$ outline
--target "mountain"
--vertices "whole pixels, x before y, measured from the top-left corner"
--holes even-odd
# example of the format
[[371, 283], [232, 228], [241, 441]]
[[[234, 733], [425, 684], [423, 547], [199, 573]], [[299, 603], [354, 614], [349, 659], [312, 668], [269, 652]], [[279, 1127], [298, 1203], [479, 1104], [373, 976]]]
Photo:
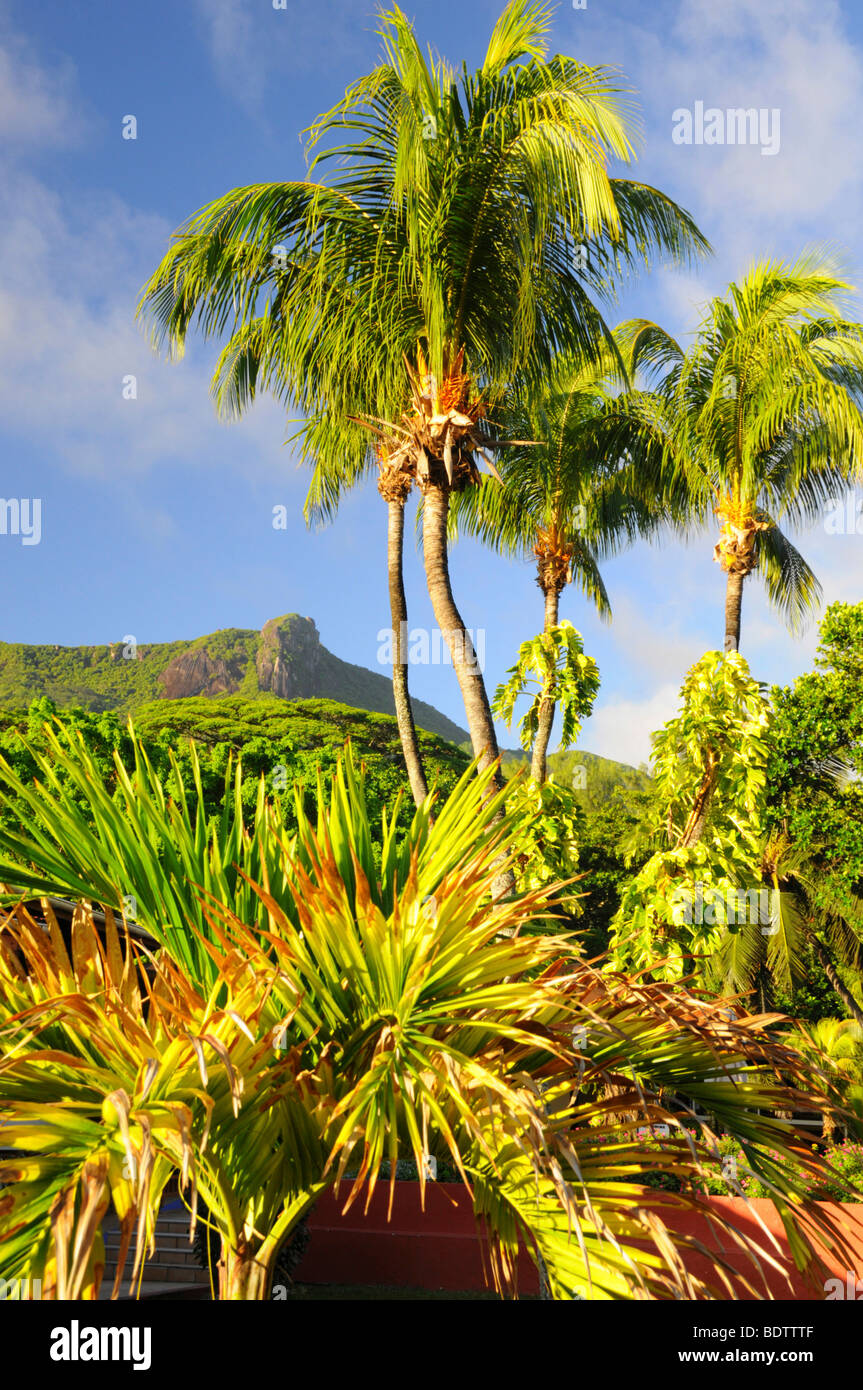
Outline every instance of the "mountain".
[[[139, 645], [131, 641], [80, 647], [0, 643], [0, 706], [20, 708], [45, 695], [61, 707], [76, 705], [91, 711], [131, 711], [155, 700], [180, 700], [195, 696], [213, 697], [237, 694], [249, 699], [273, 695], [288, 700], [323, 698], [373, 713], [395, 713], [390, 678], [339, 659], [322, 645], [314, 620], [291, 614], [269, 620], [260, 631], [230, 628], [191, 640]], [[416, 725], [457, 745], [468, 739], [467, 732], [425, 702], [413, 700]]]
[[[199, 720], [184, 702], [199, 696], [216, 704], [225, 697], [242, 697], [243, 701], [266, 701], [271, 712], [273, 696], [285, 701], [326, 700], [373, 714], [395, 714], [390, 677], [341, 660], [322, 645], [313, 619], [290, 614], [268, 620], [261, 631], [228, 628], [192, 640], [140, 645], [131, 641], [79, 647], [0, 643], [0, 710], [22, 709], [45, 695], [60, 707], [79, 706], [89, 711], [126, 713], [146, 707], [147, 727], [161, 722], [168, 728], [176, 718]], [[558, 782], [574, 787], [588, 810], [602, 804], [614, 786], [639, 792], [650, 782], [643, 771], [579, 750], [549, 755], [549, 766]], [[413, 700], [417, 726], [471, 752], [468, 733], [429, 704]], [[520, 750], [502, 750], [504, 771], [510, 773], [528, 757]], [[230, 710], [231, 720], [236, 717], [238, 706]]]

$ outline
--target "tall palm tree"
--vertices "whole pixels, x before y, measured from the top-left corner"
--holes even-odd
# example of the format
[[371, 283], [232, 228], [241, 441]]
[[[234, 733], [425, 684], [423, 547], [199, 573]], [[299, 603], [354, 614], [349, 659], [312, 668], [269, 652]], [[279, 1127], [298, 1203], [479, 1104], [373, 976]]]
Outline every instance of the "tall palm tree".
[[669, 370], [658, 390], [622, 395], [614, 420], [603, 421], [605, 447], [630, 451], [632, 472], [647, 495], [659, 493], [669, 501], [682, 528], [706, 524], [714, 513], [722, 525], [713, 556], [726, 575], [725, 651], [739, 649], [743, 586], [748, 575], [759, 573], [770, 601], [796, 631], [817, 603], [821, 587], [808, 564], [779, 525], [781, 520], [798, 525], [816, 520], [826, 500], [860, 474], [863, 457], [863, 331], [844, 317], [844, 304], [853, 289], [830, 258], [813, 250], [793, 262], [765, 261], [754, 263], [741, 280], [708, 305], [692, 347], [685, 353], [668, 339]]
[[[547, 635], [559, 623], [560, 596], [569, 584], [576, 584], [593, 603], [604, 621], [611, 618], [611, 606], [598, 562], [628, 542], [655, 529], [667, 519], [659, 499], [633, 492], [628, 473], [617, 468], [616, 461], [598, 458], [593, 439], [594, 426], [607, 410], [615, 410], [618, 391], [628, 388], [635, 367], [651, 366], [651, 347], [664, 347], [666, 336], [650, 321], [636, 320], [618, 326], [611, 344], [604, 344], [594, 360], [557, 358], [547, 380], [539, 386], [517, 383], [504, 404], [502, 426], [505, 438], [515, 440], [501, 455], [499, 481], [485, 476], [480, 485], [455, 496], [450, 517], [451, 540], [461, 531], [483, 540], [499, 554], [533, 560], [544, 609], [543, 632]], [[532, 752], [531, 777], [540, 784], [547, 778], [547, 753], [556, 710], [554, 699], [542, 700]]]
[[693, 223], [670, 199], [646, 185], [608, 177], [607, 162], [632, 159], [627, 97], [612, 71], [548, 55], [549, 5], [510, 0], [494, 29], [482, 67], [473, 73], [423, 55], [411, 24], [397, 7], [381, 16], [385, 59], [310, 129], [311, 148], [319, 147], [307, 181], [238, 188], [205, 209], [182, 228], [143, 295], [159, 337], [180, 348], [194, 321], [207, 333], [232, 335], [217, 371], [216, 396], [233, 409], [264, 385], [301, 412], [300, 453], [316, 467], [310, 510], [332, 508], [343, 489], [374, 464], [368, 426], [410, 459], [425, 500], [424, 560], [435, 618], [448, 643], [465, 704], [474, 751], [484, 767], [499, 755], [487, 694], [449, 579], [446, 518], [452, 493], [479, 481], [476, 460], [497, 442], [487, 414], [518, 370], [537, 377], [560, 349], [592, 356], [607, 331], [591, 296], [607, 291], [617, 275], [655, 251], [678, 259], [707, 247]]

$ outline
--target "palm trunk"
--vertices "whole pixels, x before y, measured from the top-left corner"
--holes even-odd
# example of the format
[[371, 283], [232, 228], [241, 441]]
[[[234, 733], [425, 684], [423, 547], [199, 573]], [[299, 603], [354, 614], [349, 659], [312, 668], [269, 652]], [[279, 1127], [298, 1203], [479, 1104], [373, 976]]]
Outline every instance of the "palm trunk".
[[863, 1025], [863, 1011], [854, 997], [844, 984], [828, 951], [814, 933], [811, 938], [815, 952], [831, 987], [844, 1004], [858, 1024]]
[[218, 1267], [220, 1301], [264, 1301], [270, 1298], [272, 1271], [271, 1264], [266, 1264], [256, 1259], [256, 1252], [241, 1239], [240, 1249], [234, 1250], [224, 1245]]
[[[487, 694], [471, 640], [455, 603], [451, 587], [448, 563], [447, 528], [449, 493], [444, 486], [432, 485], [425, 489], [423, 521], [424, 562], [428, 589], [437, 625], [447, 642], [463, 698], [473, 751], [481, 770], [499, 760], [499, 751]], [[494, 884], [495, 898], [514, 891], [515, 879], [510, 868], [499, 875]], [[499, 765], [491, 784], [491, 791], [503, 790], [504, 780]]]
[[739, 648], [741, 620], [742, 597], [744, 578], [743, 574], [728, 572], [727, 579], [725, 609], [725, 637], [724, 648], [725, 652], [737, 652]]
[[388, 504], [388, 582], [392, 631], [394, 640], [392, 681], [395, 711], [404, 758], [414, 802], [419, 806], [427, 798], [428, 789], [408, 690], [407, 640], [407, 610], [403, 576], [404, 501], [390, 500]]
[[772, 1011], [774, 1007], [774, 996], [772, 979], [766, 963], [763, 959], [759, 965], [758, 976], [758, 988], [759, 1008], [761, 1013], [765, 1014]]
[[[449, 576], [447, 543], [448, 491], [439, 486], [429, 486], [425, 494], [423, 521], [424, 559], [428, 590], [437, 624], [447, 643], [463, 698], [474, 755], [479, 758], [479, 768], [485, 768], [500, 756], [487, 694], [471, 640], [454, 600]], [[502, 789], [503, 781], [499, 770], [494, 783], [496, 790]]]
[[[537, 730], [532, 751], [531, 778], [539, 784], [543, 784], [547, 778], [547, 752], [555, 714], [555, 703], [552, 699], [544, 698], [540, 706]], [[559, 593], [553, 587], [545, 591], [545, 609], [544, 632], [546, 633], [558, 623]]]

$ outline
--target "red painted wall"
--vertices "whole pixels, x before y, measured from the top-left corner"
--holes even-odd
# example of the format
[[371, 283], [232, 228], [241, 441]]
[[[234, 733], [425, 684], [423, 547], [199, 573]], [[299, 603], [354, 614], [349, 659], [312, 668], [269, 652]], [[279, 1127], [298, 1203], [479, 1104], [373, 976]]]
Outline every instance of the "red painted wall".
[[[468, 1196], [459, 1184], [427, 1184], [425, 1213], [421, 1208], [418, 1183], [397, 1182], [391, 1221], [387, 1222], [388, 1186], [380, 1184], [366, 1215], [362, 1199], [343, 1215], [341, 1210], [349, 1189], [343, 1187], [338, 1201], [331, 1192], [320, 1199], [309, 1221], [313, 1239], [295, 1275], [299, 1282], [364, 1285], [386, 1285], [448, 1291], [482, 1290], [488, 1286], [484, 1277], [482, 1251]], [[750, 1263], [729, 1237], [712, 1226], [707, 1218], [687, 1212], [663, 1215], [668, 1226], [701, 1242], [707, 1253], [689, 1252], [686, 1263], [692, 1274], [716, 1285], [716, 1257], [727, 1261], [736, 1298], [824, 1299], [823, 1279], [830, 1274], [845, 1281], [847, 1271], [863, 1281], [863, 1207], [850, 1204], [820, 1204], [841, 1228], [847, 1247], [838, 1256], [821, 1252], [828, 1268], [812, 1287], [795, 1271], [779, 1219], [769, 1201], [713, 1198], [710, 1206], [732, 1216], [735, 1230], [759, 1244], [781, 1267], [774, 1270], [763, 1260], [767, 1290]], [[526, 1254], [520, 1263], [520, 1294], [538, 1293], [537, 1273]], [[738, 1280], [744, 1275], [756, 1288], [748, 1291]], [[771, 1244], [770, 1234], [778, 1241], [779, 1251]]]

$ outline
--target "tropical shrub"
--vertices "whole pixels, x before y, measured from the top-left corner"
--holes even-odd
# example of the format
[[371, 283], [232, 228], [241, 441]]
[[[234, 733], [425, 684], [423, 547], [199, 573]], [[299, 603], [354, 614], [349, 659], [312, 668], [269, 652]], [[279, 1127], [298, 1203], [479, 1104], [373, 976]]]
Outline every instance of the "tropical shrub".
[[300, 1057], [276, 1051], [261, 1024], [267, 1005], [250, 971], [235, 979], [236, 961], [218, 961], [216, 979], [229, 1006], [216, 1007], [215, 993], [201, 994], [168, 956], [150, 960], [152, 983], [136, 965], [128, 938], [124, 950], [110, 914], [103, 946], [86, 911], [80, 910], [73, 926], [71, 959], [52, 919], [48, 940], [24, 911], [7, 928], [7, 947], [0, 962], [0, 1144], [24, 1154], [0, 1164], [0, 1177], [9, 1183], [3, 1194], [0, 1257], [5, 1279], [40, 1279], [43, 1298], [97, 1298], [105, 1259], [100, 1227], [111, 1200], [120, 1222], [122, 1241], [113, 1295], [118, 1295], [127, 1253], [135, 1236], [132, 1286], [152, 1245], [156, 1219], [167, 1180], [176, 1174], [190, 1191], [193, 1216], [199, 1191], [222, 1237], [219, 1282], [221, 1298], [265, 1297], [273, 1263], [285, 1236], [323, 1188], [318, 1176], [326, 1159], [320, 1130], [297, 1099]]
[[[93, 1294], [99, 1278], [98, 1230], [109, 1194], [121, 1208], [139, 1273], [167, 1174], [176, 1171], [192, 1211], [198, 1191], [220, 1236], [219, 1286], [222, 1298], [266, 1298], [278, 1253], [320, 1191], [336, 1185], [352, 1203], [375, 1189], [384, 1163], [410, 1156], [421, 1170], [427, 1153], [451, 1163], [468, 1189], [489, 1246], [489, 1268], [500, 1291], [515, 1291], [519, 1242], [544, 1266], [554, 1298], [706, 1297], [707, 1287], [684, 1269], [685, 1238], [674, 1232], [676, 1214], [700, 1205], [698, 1181], [715, 1148], [712, 1124], [736, 1138], [752, 1171], [771, 1190], [801, 1268], [811, 1262], [814, 1236], [842, 1250], [842, 1232], [804, 1198], [803, 1176], [823, 1177], [823, 1166], [784, 1115], [840, 1111], [840, 1091], [798, 1053], [766, 1035], [762, 1019], [737, 1017], [678, 988], [599, 973], [581, 963], [569, 941], [527, 931], [549, 908], [555, 885], [504, 900], [491, 897], [502, 854], [510, 857], [519, 826], [490, 792], [490, 771], [465, 777], [433, 818], [418, 811], [406, 846], [387, 833], [379, 869], [371, 850], [363, 785], [349, 756], [312, 821], [289, 838], [264, 802], [250, 829], [228, 799], [223, 837], [197, 834], [189, 808], [170, 803], [138, 746], [134, 767], [122, 770], [132, 792], [122, 811], [93, 780], [86, 816], [64, 789], [69, 782], [83, 795], [88, 753], [58, 738], [52, 752], [66, 779], [33, 787], [28, 833], [6, 838], [2, 870], [10, 894], [70, 892], [114, 908], [122, 883], [150, 884], [146, 924], [161, 943], [155, 955], [140, 952], [147, 1004], [109, 918], [104, 947], [81, 910], [68, 959], [55, 930], [46, 936], [18, 909], [5, 936], [34, 966], [25, 973], [7, 946], [0, 976], [0, 1144], [22, 1154], [5, 1164], [0, 1263], [5, 1278], [50, 1275], [49, 1288]], [[680, 1135], [659, 1161], [685, 1190], [647, 1196], [641, 1176], [655, 1161], [637, 1130], [661, 1122]], [[753, 1284], [762, 1252], [750, 1244]], [[235, 853], [259, 878], [230, 865]], [[692, 1122], [692, 1108], [715, 1119]], [[729, 1288], [717, 1266], [717, 1291]]]
[[507, 791], [507, 808], [518, 825], [518, 833], [513, 843], [517, 885], [522, 891], [552, 884], [568, 884], [555, 897], [562, 912], [579, 915], [579, 887], [568, 882], [578, 873], [578, 841], [585, 817], [573, 793], [551, 779], [542, 784], [521, 777], [510, 781]]

